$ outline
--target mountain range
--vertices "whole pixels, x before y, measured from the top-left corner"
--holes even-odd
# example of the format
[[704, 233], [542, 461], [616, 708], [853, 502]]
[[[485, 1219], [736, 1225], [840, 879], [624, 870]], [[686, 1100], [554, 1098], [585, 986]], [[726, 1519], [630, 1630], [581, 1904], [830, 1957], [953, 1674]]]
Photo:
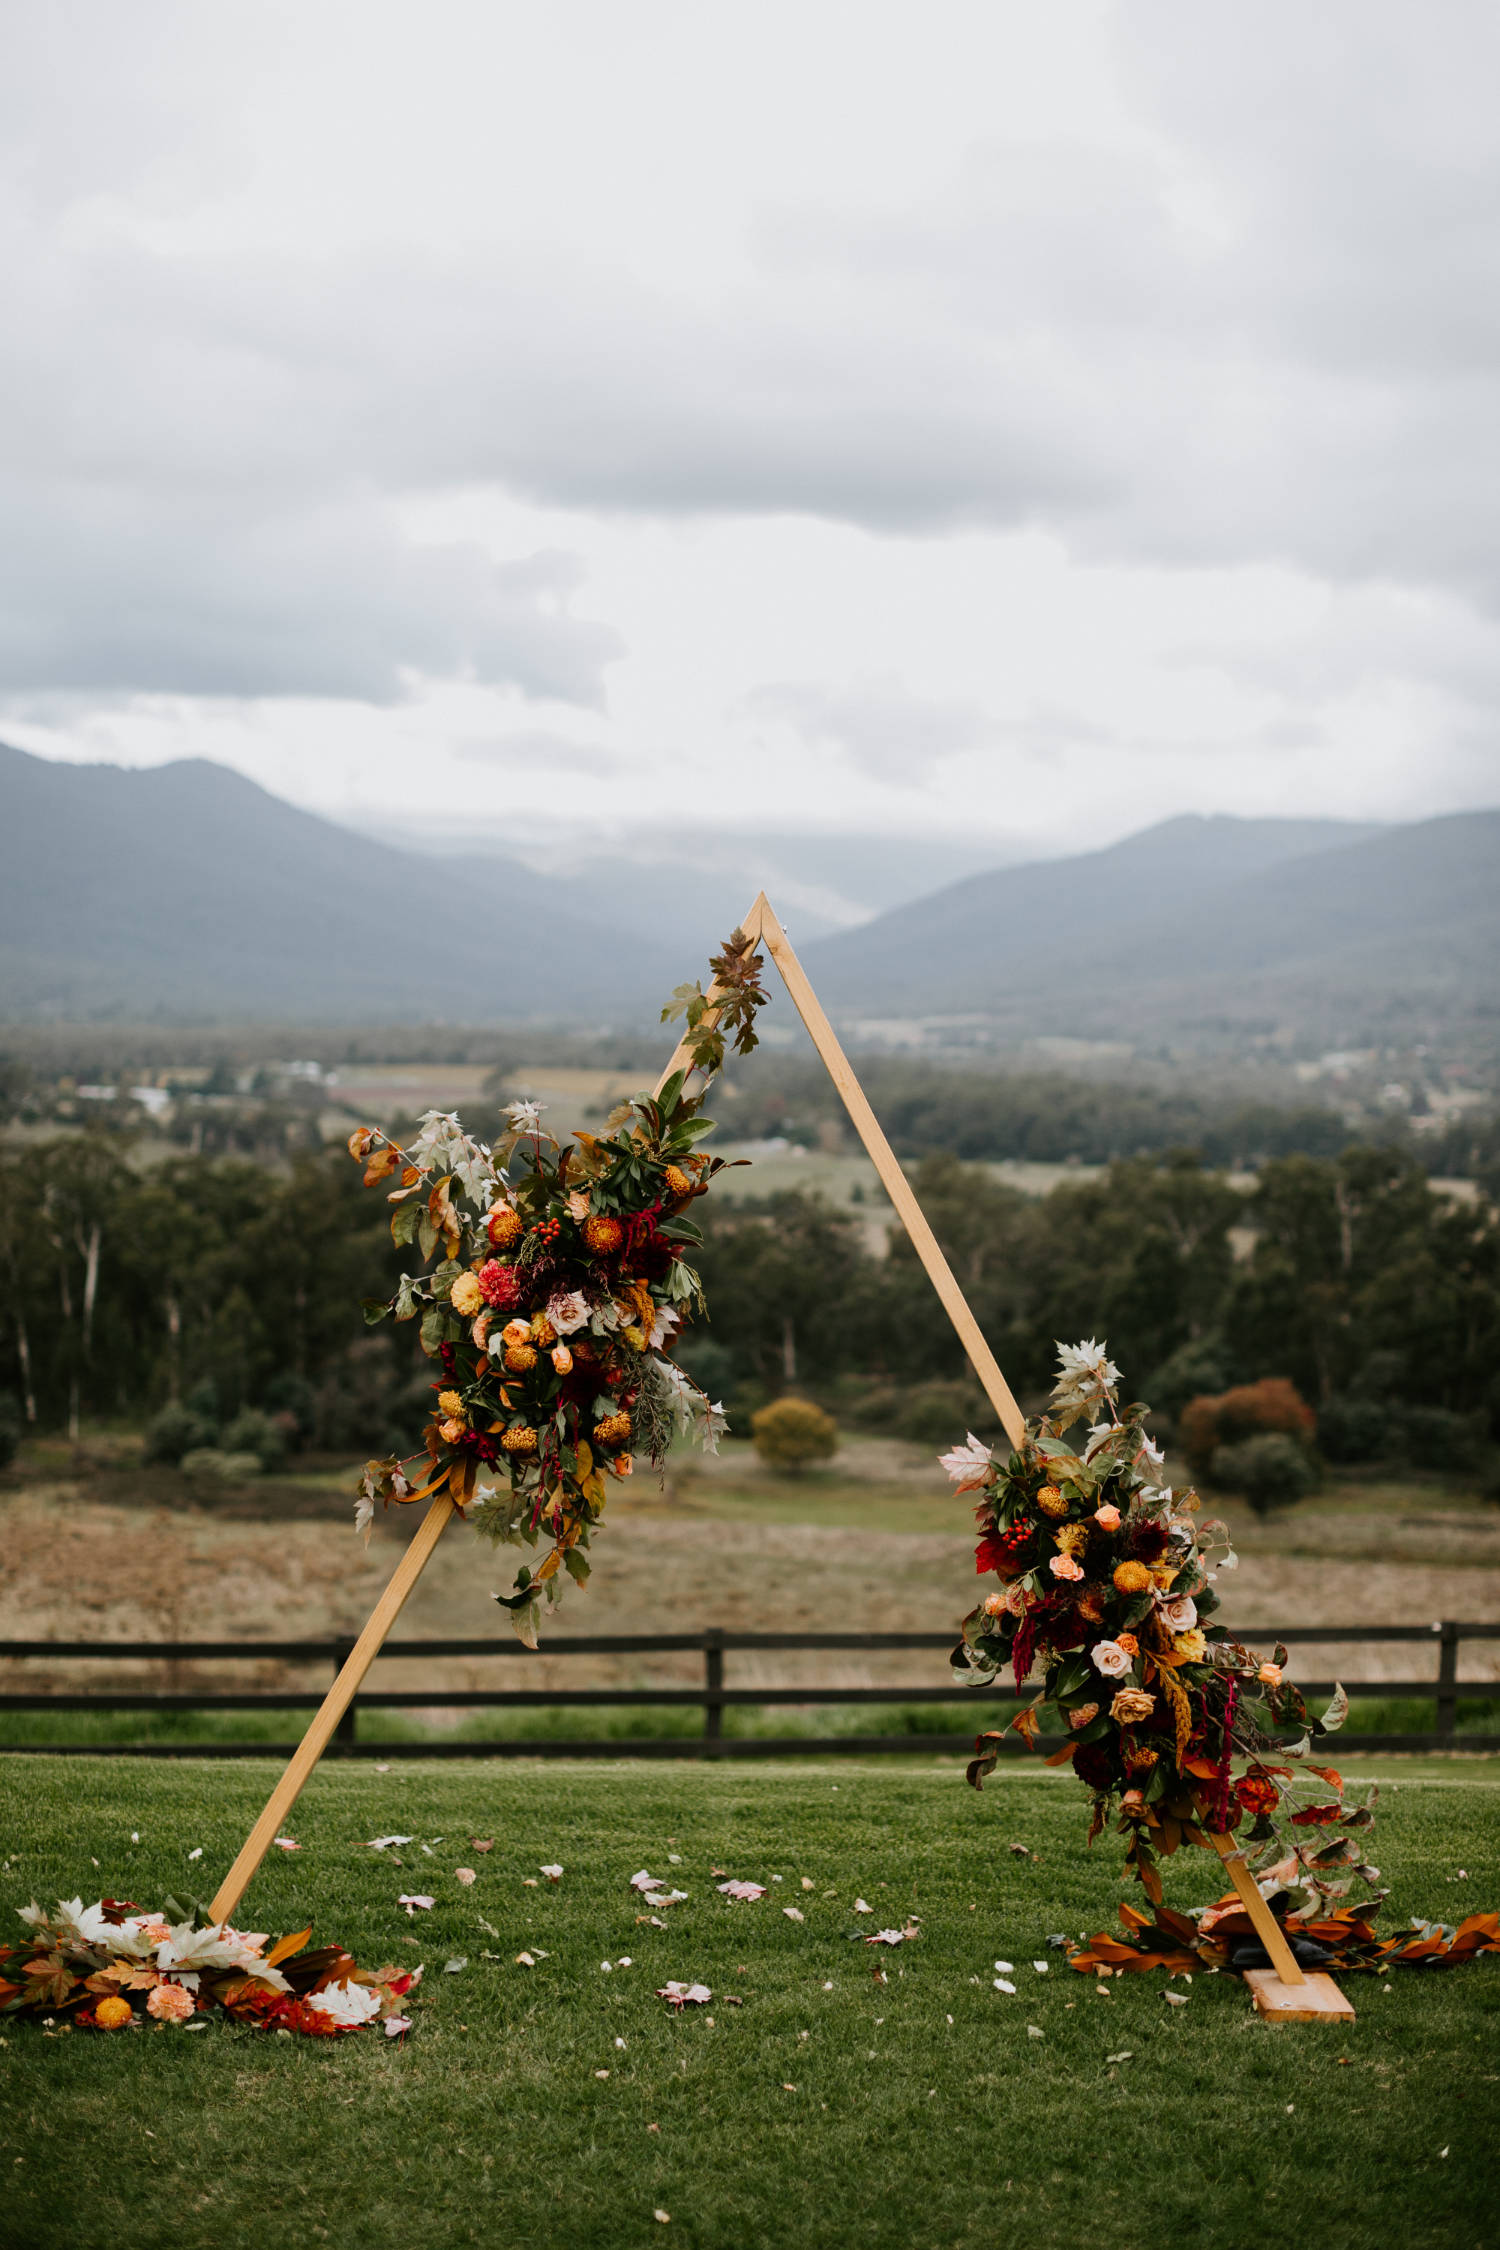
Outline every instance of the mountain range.
[[[635, 882], [544, 873], [498, 854], [442, 855], [398, 847], [296, 809], [229, 769], [198, 759], [144, 770], [54, 762], [0, 745], [0, 1017], [9, 1020], [559, 1023], [645, 1027], [672, 986], [696, 972], [745, 901], [730, 879], [674, 899], [670, 870], [641, 868]], [[1359, 822], [1180, 816], [1098, 851], [990, 869], [896, 906], [853, 929], [811, 935], [784, 913], [823, 1002], [840, 1020], [970, 1018], [1003, 1044], [1044, 1033], [1200, 1049], [1277, 1031], [1313, 1045], [1488, 1038], [1500, 1023], [1500, 812], [1480, 811], [1387, 828]]]

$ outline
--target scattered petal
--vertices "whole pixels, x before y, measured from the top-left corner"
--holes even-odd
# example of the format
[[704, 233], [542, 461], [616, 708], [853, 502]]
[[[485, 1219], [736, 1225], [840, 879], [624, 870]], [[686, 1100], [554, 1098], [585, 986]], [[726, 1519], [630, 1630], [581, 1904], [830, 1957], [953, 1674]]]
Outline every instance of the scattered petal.
[[397, 1904], [405, 1907], [409, 1918], [413, 1917], [416, 1910], [430, 1910], [435, 1904], [434, 1896], [426, 1894], [399, 1894]]
[[615, 2050], [624, 2051], [627, 2046], [627, 2040], [622, 2036], [616, 2036], [614, 2042]]
[[531, 1951], [522, 1951], [514, 1957], [516, 1964], [530, 1968], [536, 1965], [535, 1959]]
[[[670, 2214], [664, 2209], [657, 2207], [653, 2211], [653, 2218], [659, 2223], [665, 2224], [670, 2223]], [[647, 2130], [659, 2131], [658, 2125], [650, 2125]]]
[[856, 1914], [869, 1914], [873, 1912], [873, 1908], [861, 1898], [856, 1898], [852, 1911]]
[[1040, 2039], [1045, 2036], [1041, 2028], [1031, 2024], [1027, 2024], [1027, 2035], [1032, 2038]]
[[1188, 2004], [1188, 1995], [1167, 1990], [1161, 1995], [1169, 2005], [1180, 2007]]
[[377, 1838], [368, 1840], [363, 1848], [381, 1851], [394, 1846], [403, 1845], [413, 1840], [409, 1835], [391, 1834]]
[[190, 1862], [195, 1861], [203, 1856], [203, 1847], [197, 1847], [188, 1853], [187, 1857]]
[[801, 1880], [801, 1888], [805, 1891], [812, 1891], [815, 1887], [813, 1880], [804, 1876]]
[[1017, 1989], [1014, 1983], [1005, 1978], [997, 1977], [992, 1981], [996, 1990], [1008, 1995], [1014, 1996]]
[[1133, 2058], [1133, 2050], [1124, 2050], [1113, 2054], [1107, 2055], [1105, 2059], [1107, 2064], [1114, 2065], [1126, 2062]]
[[791, 1905], [782, 1909], [784, 1916], [796, 1922], [801, 1923], [805, 1921], [805, 1917], [799, 1908]]
[[383, 2028], [386, 2036], [393, 2038], [398, 2037], [410, 2030], [412, 2019], [400, 2015], [388, 2017], [384, 2020]]
[[1008, 1960], [1002, 1959], [997, 1959], [994, 1964], [995, 1970], [1001, 1974], [1012, 1974], [1014, 1969], [1014, 1964]]
[[468, 1967], [468, 1957], [451, 1957], [444, 1963], [444, 1973], [453, 1974], [461, 1973]]
[[476, 1871], [467, 1867], [460, 1867], [455, 1870], [455, 1879], [466, 1888], [472, 1886], [476, 1880]]
[[486, 1854], [493, 1849], [494, 1839], [481, 1839], [471, 1836], [469, 1840], [470, 1848], [482, 1854]]
[[727, 1880], [716, 1885], [719, 1891], [731, 1899], [745, 1901], [755, 1901], [765, 1894], [766, 1886], [747, 1881]]
[[597, 2080], [607, 2080], [610, 2075], [610, 2071], [606, 2068], [595, 2069], [594, 2075]]
[[701, 2005], [711, 2001], [712, 1993], [710, 1988], [700, 1983], [684, 1984], [676, 1980], [669, 1980], [665, 1986], [657, 1989], [657, 1995], [679, 2010], [686, 2004]]
[[1039, 1975], [1047, 1975], [1049, 1971], [1049, 1964], [1042, 1960], [1034, 1960], [1032, 1964], [1034, 1971]]
[[276, 1847], [290, 1852], [298, 1851], [302, 1848], [296, 1840], [288, 1836], [278, 1836], [273, 1840]]
[[554, 1883], [559, 1882], [564, 1872], [563, 1867], [559, 1864], [553, 1863], [540, 1866], [540, 1873]]

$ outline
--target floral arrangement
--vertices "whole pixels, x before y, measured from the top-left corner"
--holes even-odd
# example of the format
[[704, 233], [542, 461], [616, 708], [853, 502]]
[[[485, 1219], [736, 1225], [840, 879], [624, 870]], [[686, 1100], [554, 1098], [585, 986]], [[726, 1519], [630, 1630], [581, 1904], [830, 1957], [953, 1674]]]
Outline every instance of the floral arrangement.
[[[1303, 1766], [1323, 1787], [1306, 1803], [1293, 1790], [1293, 1765], [1342, 1722], [1348, 1705], [1340, 1689], [1321, 1719], [1310, 1719], [1298, 1690], [1283, 1676], [1284, 1649], [1266, 1661], [1214, 1624], [1216, 1575], [1237, 1562], [1222, 1523], [1198, 1523], [1199, 1496], [1160, 1484], [1164, 1456], [1145, 1431], [1146, 1406], [1118, 1404], [1119, 1371], [1093, 1340], [1059, 1349], [1062, 1370], [1047, 1415], [1027, 1424], [1023, 1443], [1003, 1462], [974, 1437], [941, 1459], [958, 1490], [979, 1493], [977, 1569], [1001, 1583], [966, 1619], [952, 1667], [964, 1683], [983, 1684], [1009, 1665], [1018, 1689], [1039, 1669], [1042, 1689], [1011, 1724], [1034, 1747], [1044, 1710], [1061, 1718], [1065, 1737], [1047, 1762], [1069, 1763], [1094, 1798], [1090, 1842], [1116, 1813], [1128, 1865], [1154, 1903], [1161, 1901], [1160, 1856], [1245, 1826], [1241, 1841], [1253, 1869], [1290, 1857], [1311, 1910], [1380, 1873], [1366, 1864], [1358, 1837], [1373, 1821], [1374, 1791], [1362, 1805], [1345, 1805], [1341, 1778], [1329, 1767]], [[977, 1787], [994, 1768], [1001, 1735], [981, 1735], [968, 1778]], [[1063, 1434], [1085, 1418], [1088, 1434], [1076, 1448]]]
[[615, 1111], [600, 1138], [580, 1129], [564, 1144], [543, 1130], [536, 1104], [510, 1104], [505, 1135], [493, 1149], [468, 1137], [455, 1116], [429, 1112], [409, 1151], [365, 1126], [348, 1143], [369, 1185], [390, 1181], [392, 1239], [418, 1250], [426, 1271], [404, 1274], [390, 1302], [366, 1301], [366, 1320], [418, 1320], [421, 1347], [441, 1368], [421, 1455], [368, 1463], [357, 1504], [357, 1523], [367, 1537], [376, 1502], [416, 1502], [444, 1487], [477, 1531], [494, 1541], [548, 1546], [537, 1566], [523, 1565], [504, 1604], [522, 1641], [534, 1648], [541, 1605], [557, 1601], [567, 1578], [586, 1581], [589, 1538], [605, 1507], [610, 1480], [629, 1476], [637, 1453], [659, 1464], [678, 1432], [715, 1451], [726, 1417], [671, 1356], [674, 1333], [703, 1297], [690, 1252], [703, 1237], [687, 1212], [725, 1164], [696, 1148], [713, 1123], [700, 1113], [707, 1083], [724, 1059], [727, 1033], [741, 1054], [757, 1044], [753, 1018], [765, 998], [755, 944], [737, 929], [711, 964], [714, 987], [679, 986], [662, 1018], [685, 1017], [685, 1063], [655, 1095], [641, 1093]]
[[422, 1970], [363, 1972], [338, 1945], [306, 1951], [311, 1926], [267, 1946], [266, 1934], [241, 1933], [226, 1923], [202, 1923], [169, 1899], [165, 1912], [143, 1910], [130, 1901], [107, 1898], [87, 1908], [78, 1897], [47, 1912], [34, 1903], [18, 1911], [33, 1934], [23, 1947], [0, 1946], [0, 2014], [25, 2013], [60, 2020], [76, 2029], [123, 2030], [148, 2018], [158, 2025], [198, 2024], [214, 2010], [251, 2027], [333, 2038], [376, 2022], [393, 2038], [411, 2029], [401, 2004], [420, 1981]]

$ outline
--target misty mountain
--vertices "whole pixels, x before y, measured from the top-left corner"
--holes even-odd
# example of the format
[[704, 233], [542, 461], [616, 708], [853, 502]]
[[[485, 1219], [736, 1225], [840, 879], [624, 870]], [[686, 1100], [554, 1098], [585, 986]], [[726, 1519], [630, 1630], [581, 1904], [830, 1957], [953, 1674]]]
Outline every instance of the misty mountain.
[[499, 858], [435, 858], [374, 842], [291, 806], [224, 766], [196, 759], [148, 769], [57, 763], [0, 745], [0, 1011], [13, 1019], [276, 1020], [299, 1022], [410, 1020], [485, 1022], [551, 1017], [594, 1024], [662, 997], [686, 974], [681, 951], [652, 938], [648, 901], [637, 901], [628, 919], [612, 916], [607, 898]]
[[1004, 1038], [1050, 1033], [1198, 1046], [1284, 1029], [1313, 1041], [1404, 1040], [1494, 1025], [1500, 952], [1500, 812], [1479, 812], [1387, 829], [1349, 823], [1186, 817], [1168, 821], [1108, 849], [977, 877], [807, 949], [807, 966], [826, 1004], [847, 1016], [980, 1015]]

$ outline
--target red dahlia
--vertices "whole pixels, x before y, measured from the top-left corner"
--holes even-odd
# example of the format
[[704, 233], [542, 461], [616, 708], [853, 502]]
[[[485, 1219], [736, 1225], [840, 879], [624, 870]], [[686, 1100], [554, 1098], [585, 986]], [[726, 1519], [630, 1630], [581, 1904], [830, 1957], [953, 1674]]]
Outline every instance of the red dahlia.
[[521, 1303], [523, 1294], [521, 1278], [516, 1267], [491, 1259], [482, 1266], [477, 1277], [480, 1289], [486, 1303], [495, 1310], [512, 1310]]

